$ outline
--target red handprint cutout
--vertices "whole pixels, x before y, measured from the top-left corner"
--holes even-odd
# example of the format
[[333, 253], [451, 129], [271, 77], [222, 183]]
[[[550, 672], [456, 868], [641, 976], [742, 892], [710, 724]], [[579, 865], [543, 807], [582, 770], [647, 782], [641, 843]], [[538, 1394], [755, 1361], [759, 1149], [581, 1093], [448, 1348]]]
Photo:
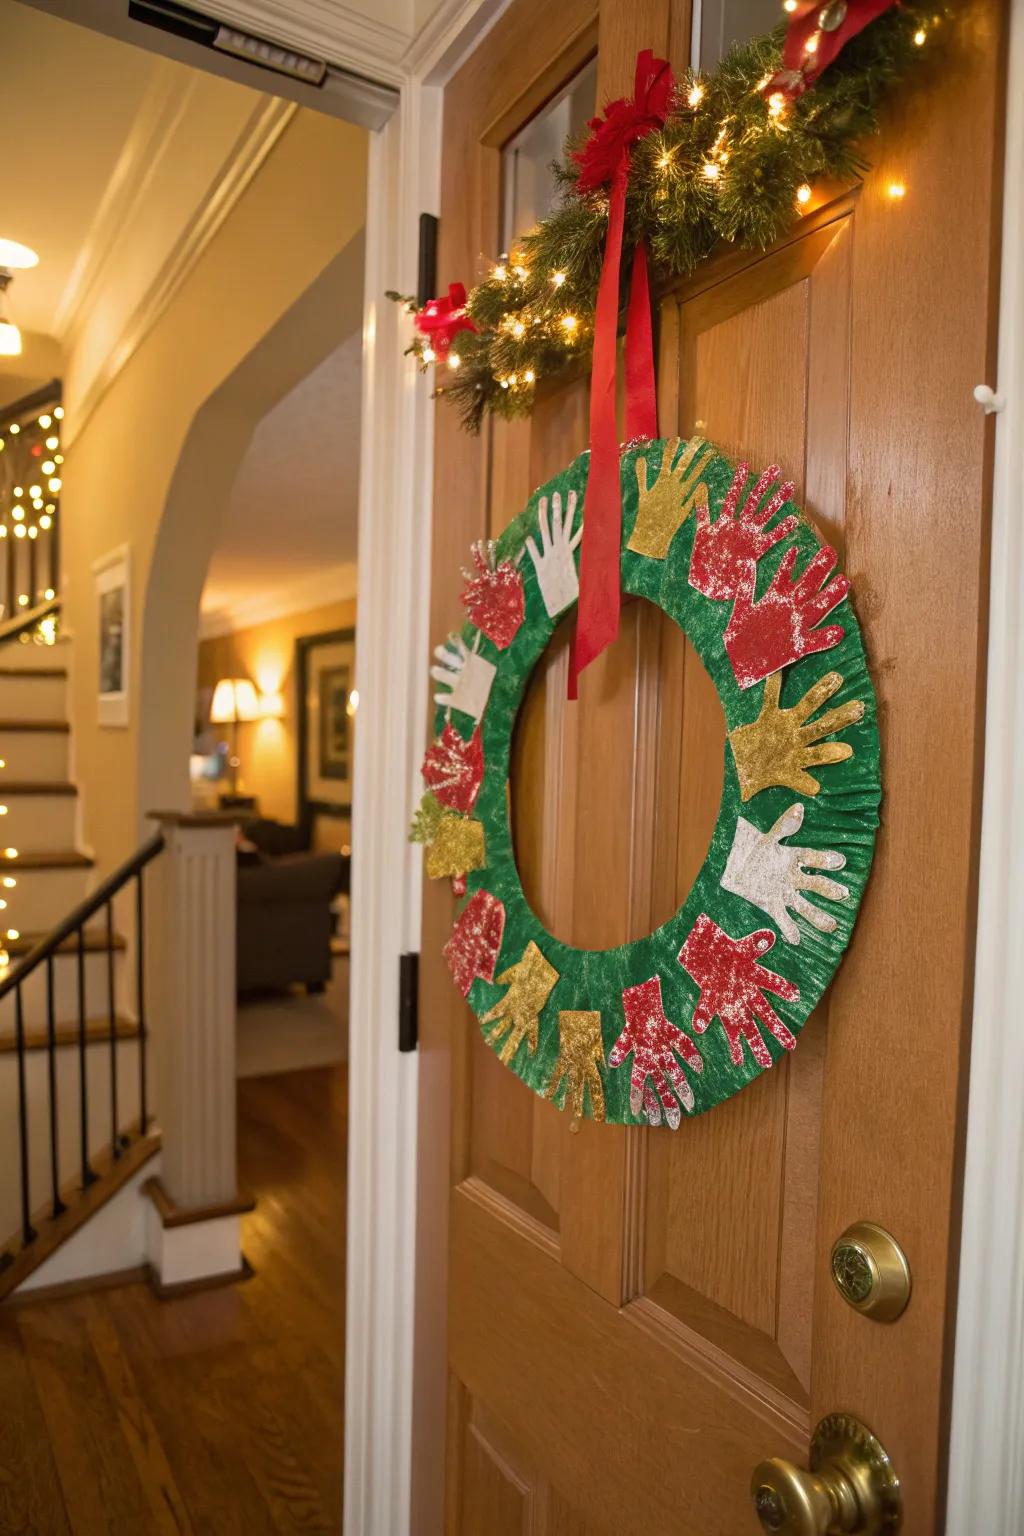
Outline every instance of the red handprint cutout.
[[484, 773], [484, 759], [481, 733], [478, 727], [467, 742], [449, 722], [445, 724], [440, 737], [434, 742], [425, 755], [421, 770], [422, 777], [437, 799], [445, 807], [467, 815], [472, 811], [479, 793]]
[[497, 561], [496, 548], [493, 540], [475, 542], [471, 551], [476, 574], [467, 570], [462, 571], [467, 583], [461, 598], [472, 623], [492, 640], [499, 650], [504, 650], [511, 644], [524, 619], [524, 594], [522, 574], [511, 560]]
[[[766, 468], [736, 514], [740, 497], [747, 482], [748, 466], [741, 462], [717, 519], [713, 523], [706, 502], [698, 506], [689, 577], [689, 584], [711, 599], [722, 601], [734, 599], [748, 562], [756, 560], [793, 531], [797, 524], [796, 516], [788, 516], [770, 530], [765, 527], [793, 493], [792, 482], [776, 485], [780, 475], [779, 465]], [[759, 507], [760, 499], [774, 486], [774, 490], [763, 507]]]
[[739, 578], [732, 614], [723, 638], [739, 688], [745, 689], [804, 656], [826, 650], [840, 643], [846, 630], [838, 624], [819, 629], [814, 627], [844, 599], [850, 589], [847, 576], [840, 574], [823, 586], [837, 561], [836, 551], [828, 545], [819, 549], [795, 582], [791, 577], [798, 552], [795, 546], [787, 550], [770, 585], [760, 600], [754, 602], [757, 568], [755, 561], [748, 562]]
[[769, 991], [792, 1003], [800, 998], [796, 985], [759, 964], [754, 956], [766, 954], [775, 944], [775, 935], [768, 929], [757, 930], [737, 940], [728, 935], [706, 914], [699, 915], [679, 954], [679, 962], [700, 988], [700, 996], [692, 1018], [692, 1028], [702, 1035], [717, 1014], [725, 1033], [733, 1065], [740, 1065], [743, 1057], [742, 1040], [746, 1040], [757, 1064], [769, 1069], [773, 1062], [758, 1025], [759, 1019], [786, 1050], [792, 1050], [797, 1042], [763, 994]]
[[665, 1120], [672, 1129], [677, 1128], [681, 1120], [680, 1103], [689, 1113], [694, 1108], [694, 1096], [675, 1053], [683, 1057], [693, 1071], [700, 1072], [703, 1067], [702, 1057], [689, 1037], [665, 1017], [660, 976], [623, 990], [622, 1001], [626, 1022], [625, 1027], [608, 1055], [609, 1067], [618, 1067], [631, 1051], [633, 1055], [630, 1085], [630, 1109], [637, 1116], [643, 1111], [652, 1126], [661, 1124], [663, 1111]]
[[457, 920], [443, 952], [455, 981], [463, 996], [467, 996], [473, 981], [478, 977], [488, 981], [493, 980], [504, 929], [505, 911], [503, 903], [488, 892], [481, 890], [474, 893]]

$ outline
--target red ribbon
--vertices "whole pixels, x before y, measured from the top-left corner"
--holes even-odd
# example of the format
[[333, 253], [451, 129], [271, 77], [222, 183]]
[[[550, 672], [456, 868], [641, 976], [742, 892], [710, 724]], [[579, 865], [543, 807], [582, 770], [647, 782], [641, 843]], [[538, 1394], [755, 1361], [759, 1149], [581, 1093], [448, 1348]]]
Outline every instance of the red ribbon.
[[899, 0], [799, 0], [789, 22], [784, 44], [782, 67], [763, 88], [766, 96], [778, 92], [791, 99], [800, 96], [836, 58], [846, 43]]
[[[621, 517], [620, 456], [616, 407], [617, 331], [626, 193], [632, 144], [665, 123], [674, 82], [669, 64], [646, 49], [638, 55], [633, 99], [617, 99], [589, 123], [591, 137], [573, 157], [581, 168], [576, 190], [591, 193], [610, 182], [608, 230], [595, 314], [590, 409], [590, 459], [581, 554], [579, 608], [569, 681], [569, 698], [577, 697], [577, 675], [617, 637], [619, 621]], [[626, 329], [626, 440], [657, 435], [657, 421], [651, 316], [646, 249], [641, 241], [634, 255]]]

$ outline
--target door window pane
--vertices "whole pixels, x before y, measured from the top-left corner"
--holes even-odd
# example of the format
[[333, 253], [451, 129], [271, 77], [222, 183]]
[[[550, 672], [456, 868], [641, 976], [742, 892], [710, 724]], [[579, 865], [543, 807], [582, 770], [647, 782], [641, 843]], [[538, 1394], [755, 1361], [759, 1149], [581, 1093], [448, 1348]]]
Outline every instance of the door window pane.
[[779, 0], [695, 0], [693, 15], [693, 58], [695, 67], [706, 72], [712, 70], [734, 42], [741, 42], [770, 31], [784, 16]]
[[597, 62], [593, 60], [558, 95], [509, 142], [503, 153], [503, 199], [502, 248], [506, 251], [553, 209], [558, 197], [558, 190], [551, 169], [552, 162], [561, 159], [567, 137], [579, 138], [588, 120], [595, 114]]

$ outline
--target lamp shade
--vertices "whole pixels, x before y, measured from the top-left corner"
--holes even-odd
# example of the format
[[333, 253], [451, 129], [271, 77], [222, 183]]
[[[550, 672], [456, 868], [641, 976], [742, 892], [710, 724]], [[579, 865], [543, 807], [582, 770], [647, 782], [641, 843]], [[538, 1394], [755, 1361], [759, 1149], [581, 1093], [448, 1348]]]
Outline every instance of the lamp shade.
[[0, 318], [0, 356], [20, 356], [22, 351], [22, 340], [20, 330], [13, 322]]
[[217, 682], [211, 704], [210, 719], [212, 724], [229, 724], [255, 720], [259, 714], [258, 699], [255, 684], [248, 678], [224, 678]]

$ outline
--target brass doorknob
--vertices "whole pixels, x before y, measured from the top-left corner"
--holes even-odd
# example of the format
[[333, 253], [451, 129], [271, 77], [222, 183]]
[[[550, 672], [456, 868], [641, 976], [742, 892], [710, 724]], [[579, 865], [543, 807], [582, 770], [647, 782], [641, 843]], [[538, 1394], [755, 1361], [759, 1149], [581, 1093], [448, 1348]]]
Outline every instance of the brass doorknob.
[[755, 1509], [764, 1530], [776, 1536], [886, 1536], [899, 1530], [902, 1514], [899, 1484], [887, 1454], [875, 1437], [857, 1420], [845, 1414], [831, 1414], [820, 1422], [811, 1440], [810, 1471], [805, 1471], [778, 1457], [762, 1462], [754, 1471], [750, 1485]]

